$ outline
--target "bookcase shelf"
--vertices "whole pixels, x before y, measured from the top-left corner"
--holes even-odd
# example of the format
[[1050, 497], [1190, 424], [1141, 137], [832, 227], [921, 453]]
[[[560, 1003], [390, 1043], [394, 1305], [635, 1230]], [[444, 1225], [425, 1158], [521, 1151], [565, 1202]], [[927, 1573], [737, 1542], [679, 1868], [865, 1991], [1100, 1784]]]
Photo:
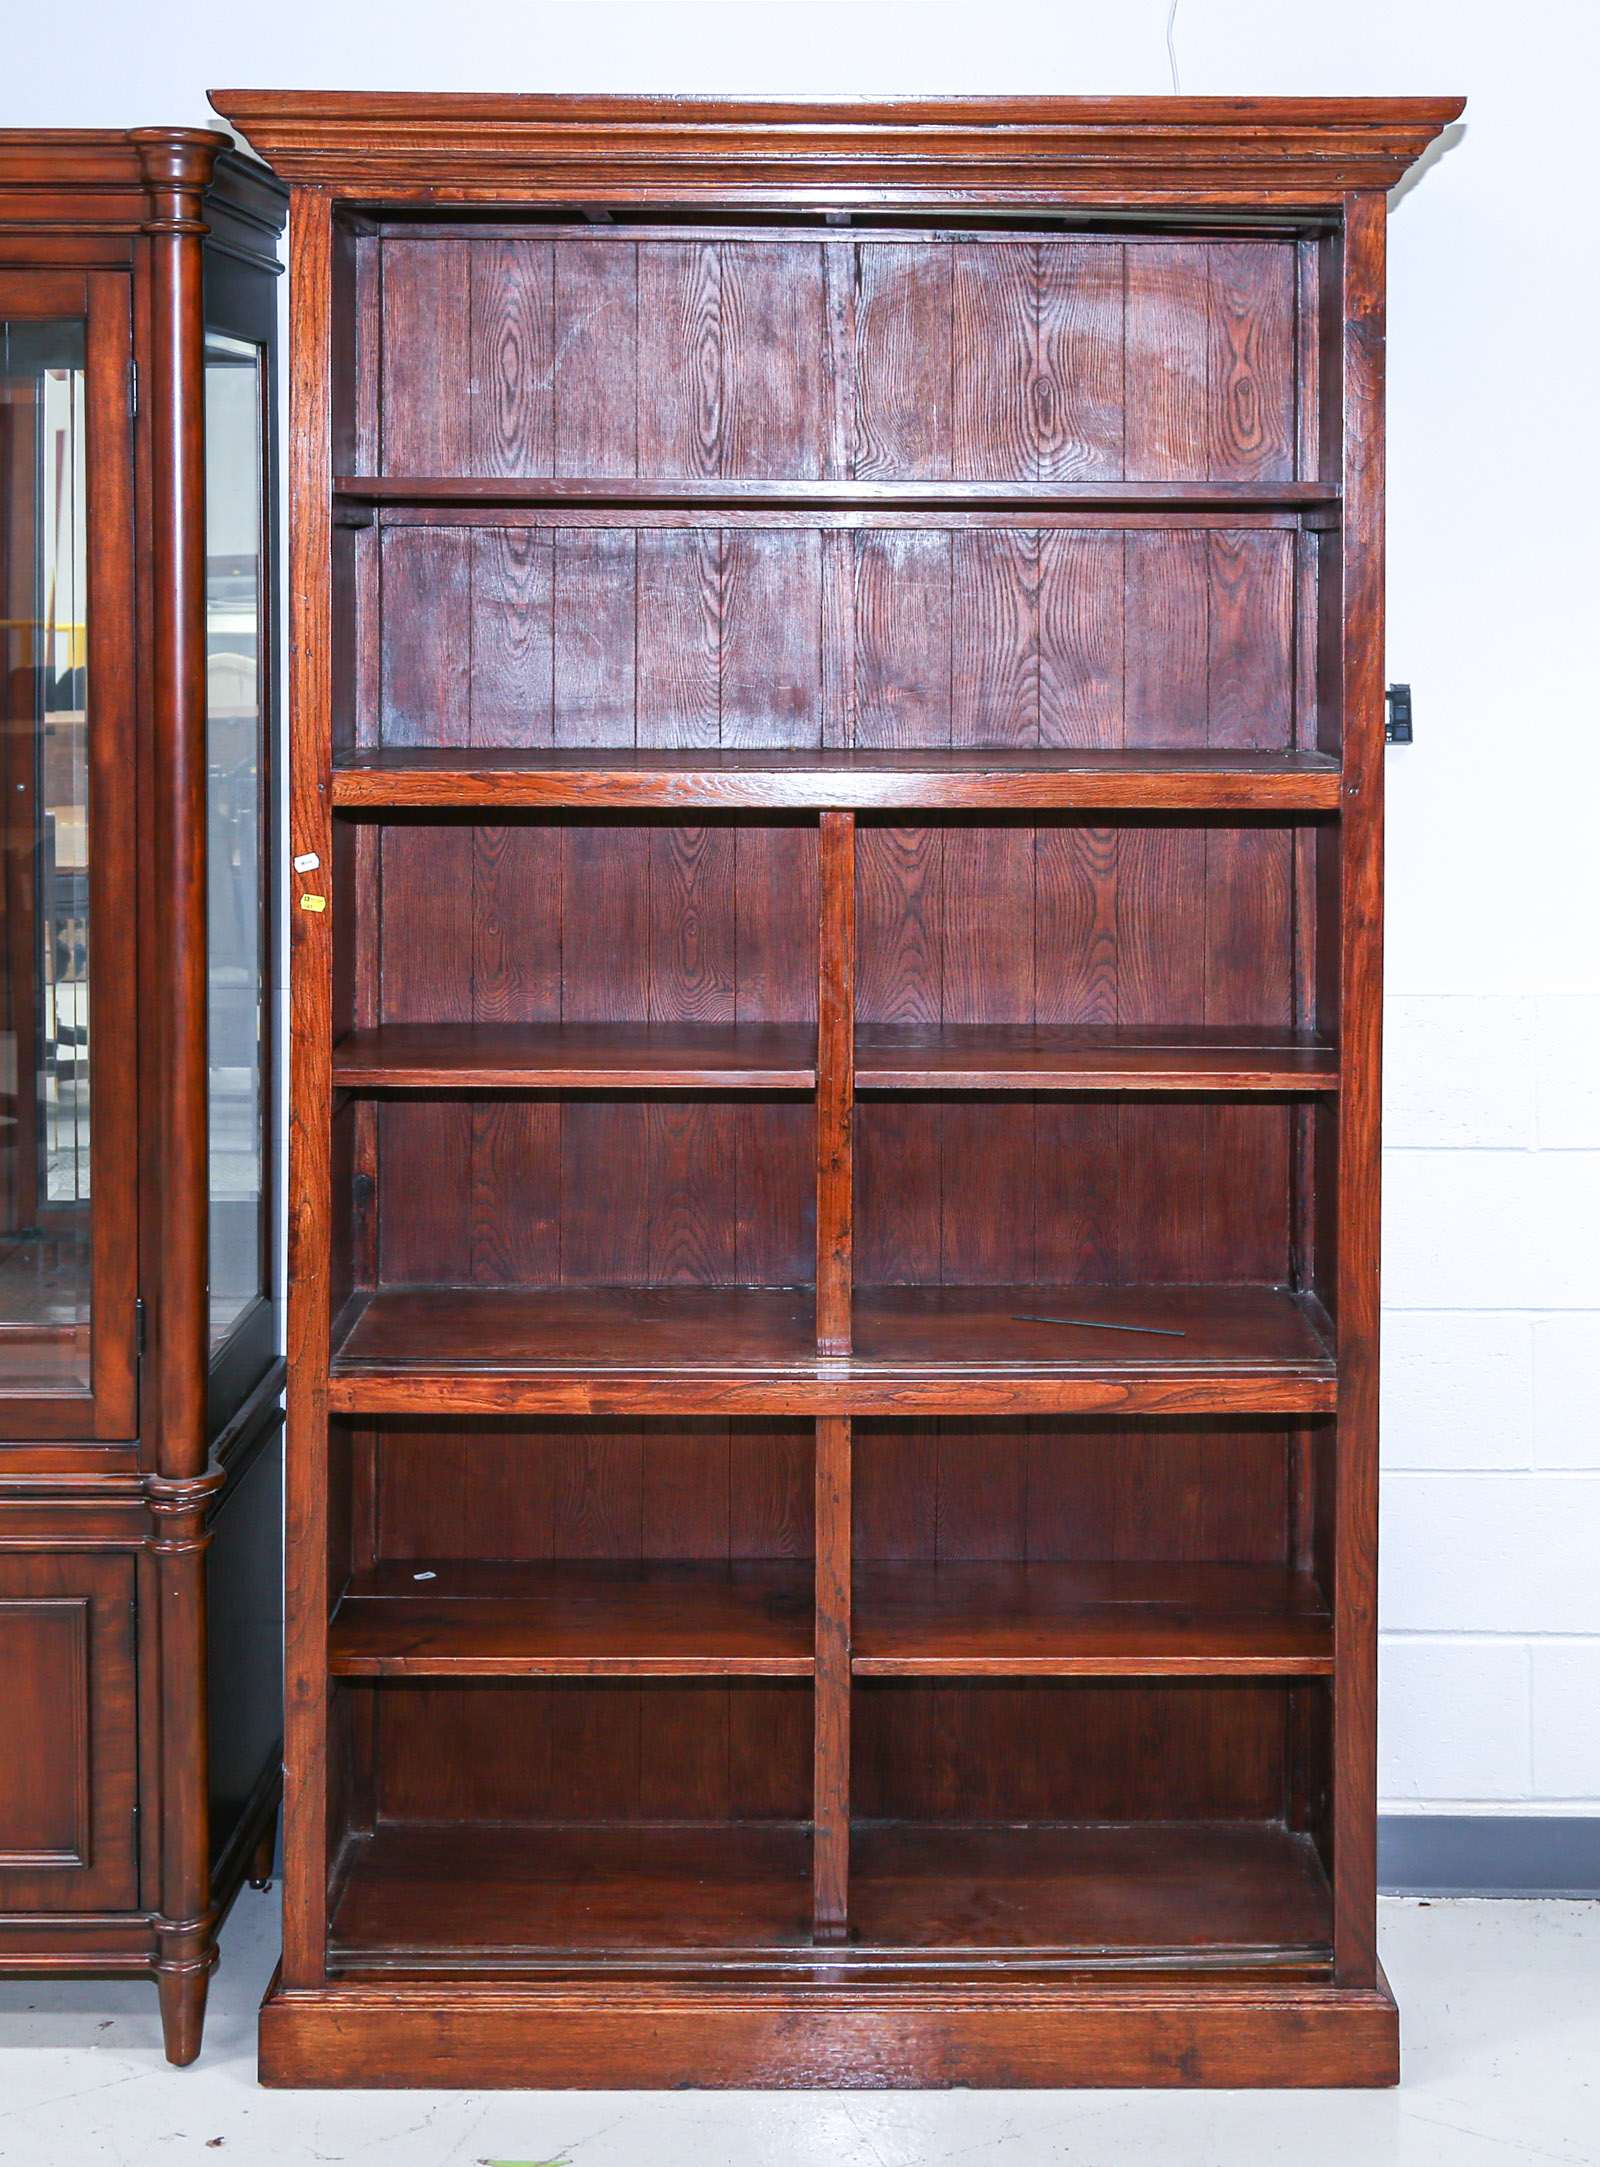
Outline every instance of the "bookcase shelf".
[[378, 813], [449, 809], [696, 810], [707, 812], [841, 809], [1006, 812], [1031, 810], [1324, 815], [1340, 810], [1342, 789], [1338, 758], [1322, 752], [1183, 748], [898, 750], [711, 748], [705, 750], [395, 746], [342, 754], [333, 769], [332, 798], [337, 809]]
[[1338, 1053], [1330, 1040], [1320, 1034], [1241, 1027], [1112, 1027], [993, 1024], [862, 1024], [856, 1035], [855, 1077], [858, 1090], [1142, 1092], [1324, 1092], [1338, 1089]]
[[[817, 1037], [813, 1026], [770, 1024], [535, 1024], [397, 1024], [349, 1032], [333, 1048], [333, 1076], [338, 1085], [349, 1090], [812, 1090], [817, 1080]], [[933, 1026], [878, 1024], [858, 1028], [853, 1059], [857, 1089], [876, 1091], [1264, 1092], [1303, 1094], [1338, 1089], [1337, 1051], [1325, 1036], [1254, 1028], [1107, 1028], [994, 1024]]]
[[364, 1297], [347, 1317], [333, 1359], [328, 1404], [339, 1412], [544, 1409], [601, 1404], [690, 1412], [709, 1402], [722, 1410], [891, 1412], [979, 1403], [1030, 1408], [1115, 1405], [1130, 1411], [1180, 1405], [1197, 1412], [1324, 1412], [1334, 1405], [1336, 1374], [1328, 1327], [1314, 1300], [1273, 1287], [1107, 1287], [857, 1288], [848, 1355], [819, 1350], [814, 1297], [807, 1289], [594, 1288], [546, 1290], [388, 1288]]
[[1391, 2083], [1398, 2025], [1375, 1948], [1376, 1380], [1382, 757], [1381, 344], [1384, 194], [1458, 108], [1454, 101], [994, 101], [797, 107], [217, 93], [214, 101], [295, 184], [293, 957], [288, 1804], [284, 1968], [261, 2016], [267, 2082], [363, 2085]]
[[739, 1563], [543, 1561], [533, 1564], [393, 1559], [351, 1579], [332, 1622], [329, 1672], [343, 1677], [809, 1677], [812, 1672], [812, 1575], [809, 1565], [781, 1559]]
[[811, 1090], [816, 1083], [816, 1032], [814, 1026], [769, 1024], [447, 1024], [396, 1024], [350, 1032], [333, 1047], [333, 1074], [338, 1085], [351, 1090]]
[[853, 1831], [860, 1938], [824, 1958], [809, 1949], [810, 1844], [801, 1824], [710, 1823], [686, 1826], [510, 1826], [499, 1829], [493, 1861], [464, 1853], [453, 1827], [384, 1828], [359, 1843], [333, 1921], [333, 1956], [339, 1968], [569, 1966], [606, 1951], [648, 1976], [704, 1975], [719, 1955], [744, 1969], [759, 1955], [781, 1976], [905, 1974], [907, 1956], [978, 1983], [1002, 1950], [1033, 1967], [1169, 1972], [1201, 1959], [1212, 1971], [1326, 1966], [1333, 1930], [1328, 1886], [1310, 1839], [1257, 1824], [1014, 1826], [860, 1823]]
[[853, 1671], [860, 1677], [1323, 1677], [1332, 1673], [1332, 1621], [1313, 1577], [1282, 1567], [1232, 1564], [878, 1561], [858, 1567], [853, 1594]]
[[[389, 1560], [351, 1578], [330, 1628], [330, 1674], [347, 1678], [598, 1677], [622, 1678], [809, 1677], [814, 1673], [812, 1566], [800, 1561], [541, 1561]], [[1331, 1674], [1331, 1619], [1313, 1578], [1285, 1568], [1255, 1565], [956, 1562], [876, 1561], [858, 1568], [853, 1593], [855, 1674], [884, 1677], [1313, 1677]]]
[[519, 507], [524, 506], [801, 509], [900, 510], [999, 508], [1031, 512], [1051, 508], [1133, 513], [1154, 509], [1240, 511], [1337, 505], [1339, 485], [1321, 481], [1231, 482], [1216, 480], [891, 480], [869, 479], [833, 480], [673, 477], [404, 476], [336, 476], [332, 489], [337, 500], [377, 506]]

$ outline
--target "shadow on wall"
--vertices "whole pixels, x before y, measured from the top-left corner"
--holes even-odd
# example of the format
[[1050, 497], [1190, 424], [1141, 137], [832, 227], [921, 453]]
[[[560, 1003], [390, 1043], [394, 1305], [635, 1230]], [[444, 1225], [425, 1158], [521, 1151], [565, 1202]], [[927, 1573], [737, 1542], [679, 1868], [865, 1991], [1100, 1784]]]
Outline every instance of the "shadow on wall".
[[1462, 142], [1468, 131], [1467, 123], [1457, 122], [1445, 127], [1387, 196], [1388, 209], [1391, 214], [1443, 157]]

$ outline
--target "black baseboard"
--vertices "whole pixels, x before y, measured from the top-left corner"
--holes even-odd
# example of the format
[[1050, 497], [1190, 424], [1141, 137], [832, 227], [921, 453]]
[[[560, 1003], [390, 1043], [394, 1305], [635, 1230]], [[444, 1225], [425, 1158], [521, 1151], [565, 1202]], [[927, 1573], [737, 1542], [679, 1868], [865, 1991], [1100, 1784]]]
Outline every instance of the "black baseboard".
[[1539, 1896], [1600, 1897], [1600, 1817], [1467, 1815], [1383, 1815], [1378, 1822], [1378, 1870], [1380, 1890], [1387, 1895], [1530, 1897]]

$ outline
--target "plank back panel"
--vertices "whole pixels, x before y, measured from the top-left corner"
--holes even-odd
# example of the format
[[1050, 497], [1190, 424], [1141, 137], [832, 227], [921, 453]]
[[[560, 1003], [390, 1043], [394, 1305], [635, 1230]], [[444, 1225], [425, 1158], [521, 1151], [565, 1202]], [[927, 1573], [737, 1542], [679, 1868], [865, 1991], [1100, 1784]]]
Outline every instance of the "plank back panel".
[[924, 1417], [855, 1423], [855, 1552], [861, 1560], [883, 1559], [1239, 1563], [1289, 1563], [1288, 1432], [1282, 1425], [1216, 1417], [1190, 1423], [1073, 1422], [1048, 1416], [1008, 1421]]
[[[811, 1022], [816, 1014], [817, 843], [814, 825], [587, 821], [482, 826], [445, 819], [390, 823], [381, 831], [380, 1022]], [[643, 1098], [597, 1093], [391, 1099], [379, 1108], [380, 1281], [434, 1285], [806, 1284], [814, 1274], [813, 1116], [808, 1100], [778, 1095], [753, 1104], [728, 1094]]]
[[855, 1694], [852, 1781], [856, 1813], [865, 1818], [955, 1821], [1270, 1819], [1281, 1815], [1284, 1795], [1284, 1696], [1278, 1688], [1211, 1683], [1170, 1686], [1039, 1682], [931, 1686], [870, 1679]]
[[811, 1725], [809, 1688], [752, 1681], [690, 1686], [520, 1680], [513, 1688], [487, 1684], [464, 1688], [417, 1682], [373, 1693], [377, 1814], [385, 1822], [605, 1821], [806, 1819], [811, 1807]]
[[714, 1559], [810, 1557], [812, 1537], [812, 1424], [801, 1420], [685, 1419], [504, 1421], [432, 1426], [423, 1419], [389, 1419], [378, 1432], [374, 1505], [377, 1558], [543, 1559], [668, 1557]]
[[[1136, 824], [1109, 831], [1064, 821], [1045, 826], [960, 820], [913, 828], [863, 819], [858, 828], [859, 1011], [863, 1022], [928, 1025], [965, 1023], [1291, 1025], [1294, 1009], [1292, 831], [1269, 823], [1244, 829]], [[1075, 1283], [1287, 1279], [1290, 1259], [1290, 1112], [1280, 1103], [1227, 1104], [1199, 1099], [1099, 1101], [1067, 1095], [867, 1095], [857, 1112], [858, 1277], [865, 1283]]]
[[813, 239], [710, 229], [692, 237], [575, 236], [514, 238], [442, 231], [388, 234], [380, 244], [383, 473], [807, 480], [839, 471], [834, 447], [844, 447], [843, 478], [978, 480], [1143, 479], [1286, 481], [1295, 471], [1295, 255], [1294, 241], [940, 235]]
[[[836, 696], [860, 748], [992, 746], [1289, 749], [1294, 741], [1295, 534], [1280, 527], [950, 526], [931, 514], [915, 525], [870, 525], [837, 535], [850, 624], [828, 642], [849, 668]], [[824, 552], [835, 536], [811, 525], [573, 526], [508, 520], [384, 523], [378, 552], [363, 559], [380, 583], [381, 661], [375, 738], [383, 745], [818, 747], [824, 738]]]

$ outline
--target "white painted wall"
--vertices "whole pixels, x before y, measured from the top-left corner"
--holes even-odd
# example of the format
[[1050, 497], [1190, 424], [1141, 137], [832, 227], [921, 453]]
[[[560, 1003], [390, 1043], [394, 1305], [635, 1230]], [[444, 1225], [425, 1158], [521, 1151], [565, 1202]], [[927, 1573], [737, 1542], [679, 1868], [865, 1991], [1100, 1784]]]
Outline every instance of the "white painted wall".
[[[1216, 94], [1467, 93], [1466, 133], [1395, 204], [1391, 222], [1390, 674], [1415, 686], [1419, 742], [1391, 754], [1382, 1791], [1391, 1810], [1600, 1813], [1600, 904], [1592, 823], [1600, 770], [1594, 666], [1600, 328], [1587, 121], [1600, 60], [1596, 12], [1575, 0], [1180, 0], [1176, 36], [1185, 91]], [[81, 0], [74, 10], [18, 9], [6, 25], [0, 126], [204, 123], [206, 86], [654, 91], [1162, 93], [1169, 89], [1165, 0], [961, 0], [925, 5], [585, 0], [281, 0], [252, 11], [192, 0]]]

